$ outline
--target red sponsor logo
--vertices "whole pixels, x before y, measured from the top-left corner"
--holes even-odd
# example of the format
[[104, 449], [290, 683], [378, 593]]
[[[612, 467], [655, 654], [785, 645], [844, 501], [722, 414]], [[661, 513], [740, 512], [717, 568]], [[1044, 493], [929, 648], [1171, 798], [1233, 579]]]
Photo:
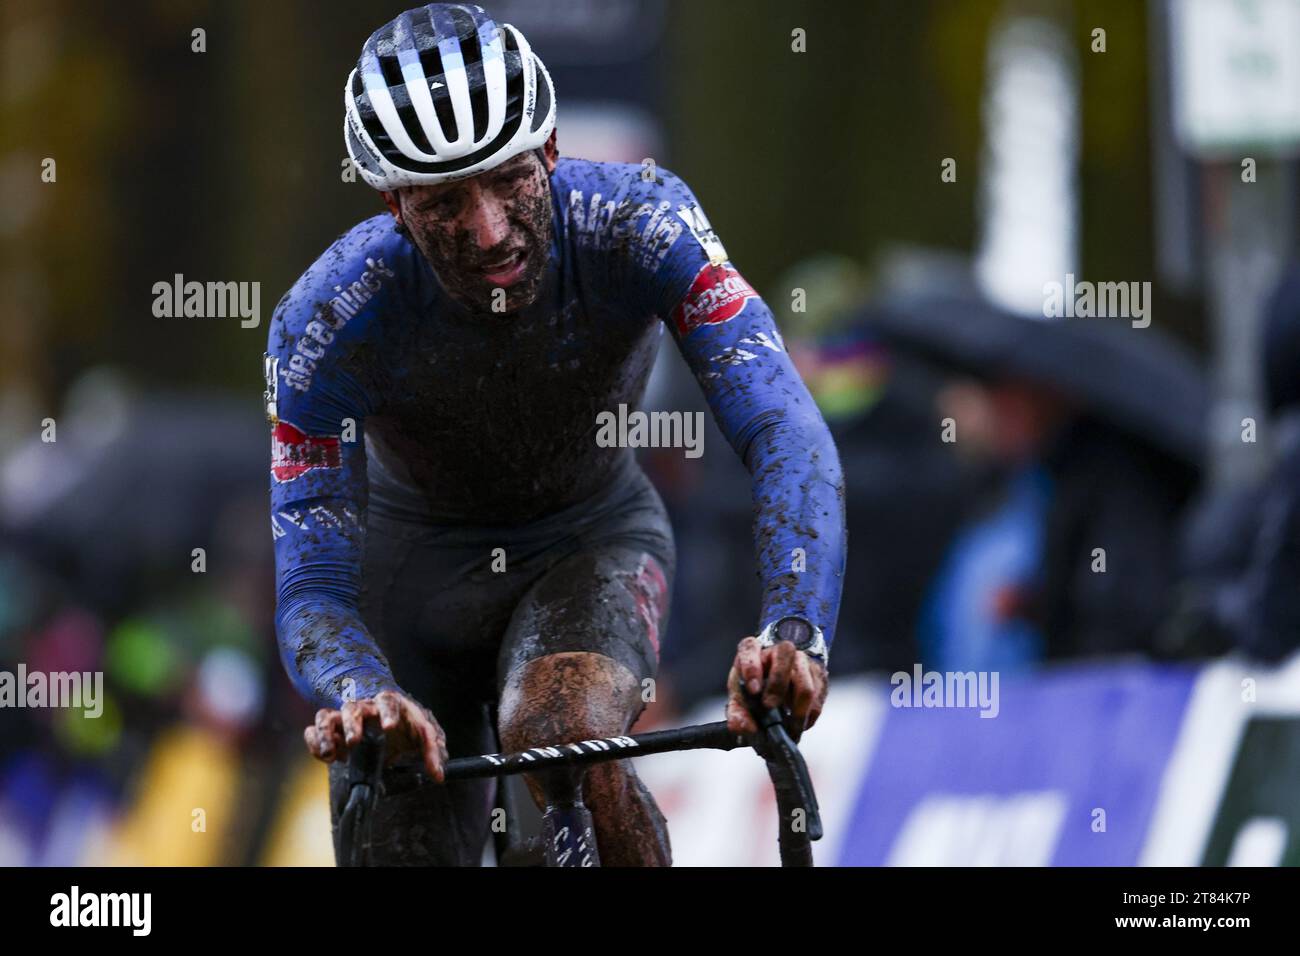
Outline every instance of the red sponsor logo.
[[674, 311], [672, 317], [679, 334], [684, 337], [700, 326], [725, 323], [736, 316], [750, 299], [757, 297], [757, 293], [741, 275], [730, 265], [704, 265], [696, 276], [685, 298]]
[[667, 604], [668, 591], [666, 578], [658, 563], [649, 554], [643, 554], [633, 582], [633, 592], [638, 612], [646, 629], [647, 635], [657, 656], [659, 652], [659, 629], [661, 620]]
[[307, 435], [291, 423], [280, 421], [274, 427], [272, 433], [272, 473], [277, 481], [286, 482], [297, 478], [315, 468], [337, 468], [341, 466], [340, 441], [338, 437], [320, 437]]

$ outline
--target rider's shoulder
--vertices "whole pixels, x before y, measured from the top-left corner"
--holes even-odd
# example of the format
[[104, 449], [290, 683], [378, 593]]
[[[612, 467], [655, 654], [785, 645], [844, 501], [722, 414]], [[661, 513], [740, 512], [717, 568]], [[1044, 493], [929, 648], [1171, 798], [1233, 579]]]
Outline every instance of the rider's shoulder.
[[557, 164], [555, 179], [565, 204], [571, 206], [576, 202], [623, 202], [694, 201], [689, 188], [678, 175], [648, 158], [640, 163], [605, 162], [564, 157]]
[[364, 311], [364, 307], [374, 298], [391, 296], [404, 284], [418, 264], [414, 247], [407, 238], [396, 230], [391, 214], [382, 213], [359, 223], [338, 237], [305, 271], [278, 303], [273, 316], [273, 327], [302, 329], [309, 321], [319, 320], [321, 311], [327, 307], [334, 321], [347, 320]]

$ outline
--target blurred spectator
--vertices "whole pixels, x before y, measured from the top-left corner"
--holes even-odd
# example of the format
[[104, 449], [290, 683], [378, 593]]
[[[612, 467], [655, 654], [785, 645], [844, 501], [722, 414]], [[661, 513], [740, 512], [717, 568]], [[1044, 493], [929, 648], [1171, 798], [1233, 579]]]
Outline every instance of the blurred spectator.
[[1015, 670], [1048, 659], [1123, 653], [1159, 654], [1155, 635], [1172, 607], [1178, 533], [1183, 508], [1197, 480], [1205, 398], [1200, 371], [1176, 348], [1149, 329], [1132, 329], [1122, 320], [1042, 321], [1010, 315], [981, 301], [954, 299], [898, 302], [869, 311], [868, 321], [898, 348], [937, 360], [951, 377], [927, 430], [932, 439], [990, 470], [997, 487], [953, 540], [930, 592], [921, 627], [921, 660], [937, 670]]
[[[247, 864], [260, 858], [284, 786], [301, 755], [301, 731], [311, 711], [290, 687], [274, 651], [272, 542], [265, 523], [266, 433], [256, 405], [211, 396], [136, 393], [120, 377], [102, 371], [85, 376], [67, 399], [56, 442], [29, 441], [4, 461], [0, 476], [0, 669], [12, 672], [20, 661], [31, 672], [103, 672], [103, 714], [93, 718], [77, 709], [5, 709], [0, 740], [0, 865], [74, 865], [92, 861]], [[192, 827], [195, 809], [203, 809], [203, 828]]]
[[1265, 662], [1277, 662], [1300, 647], [1300, 262], [1282, 280], [1271, 298], [1263, 330], [1261, 362], [1271, 424], [1274, 465], [1260, 486], [1219, 491], [1201, 504], [1186, 537], [1184, 559], [1188, 577], [1181, 610], [1169, 639], [1211, 653], [1234, 646]]
[[850, 551], [834, 655], [836, 675], [873, 670], [890, 672], [907, 669], [918, 659], [917, 634], [926, 586], [937, 570], [951, 538], [969, 512], [971, 499], [978, 495], [982, 476], [935, 441], [932, 408], [938, 382], [905, 356], [892, 356], [859, 326], [798, 353], [800, 366], [835, 435], [845, 475]]

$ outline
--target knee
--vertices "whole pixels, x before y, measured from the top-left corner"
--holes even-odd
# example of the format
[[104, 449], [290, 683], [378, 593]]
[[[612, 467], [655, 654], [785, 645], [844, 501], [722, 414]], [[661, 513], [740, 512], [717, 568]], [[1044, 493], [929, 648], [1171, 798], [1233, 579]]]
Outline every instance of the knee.
[[612, 659], [593, 653], [564, 653], [551, 655], [528, 662], [511, 675], [503, 693], [499, 713], [499, 731], [503, 747], [511, 752], [537, 746], [586, 740], [625, 733], [641, 707], [635, 675]]

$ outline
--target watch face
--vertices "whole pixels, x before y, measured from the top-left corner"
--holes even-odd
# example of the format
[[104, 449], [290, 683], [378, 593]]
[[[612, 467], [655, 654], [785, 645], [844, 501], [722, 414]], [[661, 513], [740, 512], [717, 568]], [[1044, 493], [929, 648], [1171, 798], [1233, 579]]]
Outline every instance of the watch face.
[[798, 649], [824, 666], [828, 665], [829, 651], [820, 628], [803, 619], [790, 617], [766, 626], [757, 637], [761, 646], [770, 647], [780, 640], [790, 641]]
[[802, 650], [807, 649], [814, 643], [814, 630], [808, 622], [797, 618], [784, 618], [776, 624], [776, 639], [781, 640], [789, 640], [798, 648]]

